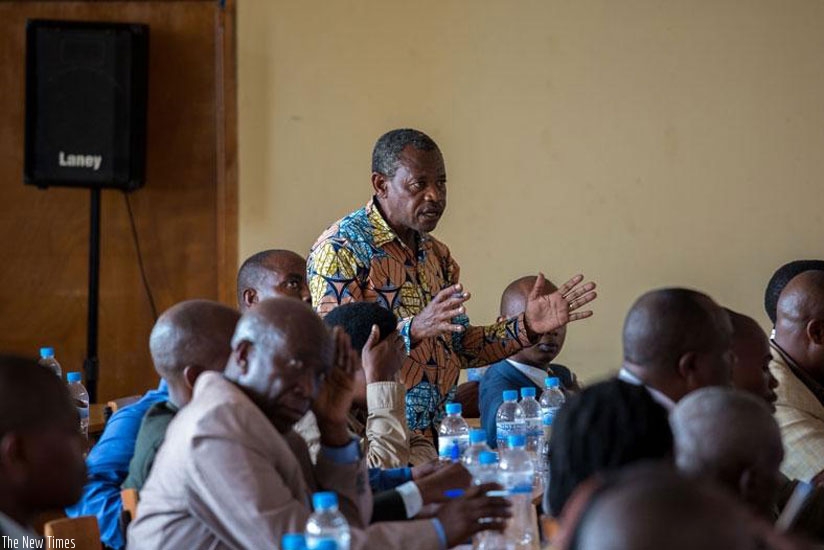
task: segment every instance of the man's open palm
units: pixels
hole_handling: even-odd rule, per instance
[[[581,307],[595,299],[597,295],[594,291],[596,286],[593,281],[579,286],[583,279],[583,275],[577,275],[568,281],[553,293],[547,293],[543,290],[546,282],[544,275],[540,272],[528,297],[525,309],[525,317],[529,330],[536,334],[545,334],[561,328],[570,322],[590,317],[593,312],[589,310],[577,311]]]

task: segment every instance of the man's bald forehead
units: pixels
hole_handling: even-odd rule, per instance
[[[516,315],[523,311],[529,295],[537,279],[536,275],[531,275],[519,278],[509,284],[504,291],[502,295],[500,310],[502,315],[507,316]],[[545,283],[542,290],[550,292],[556,291],[558,287],[546,278]]]
[[[819,319],[824,318],[824,271],[805,271],[796,276],[786,285],[779,298],[777,312],[779,320],[803,321],[815,318]]]
[[[268,347],[274,353],[288,338],[293,343],[305,343],[309,345],[320,345],[326,352],[331,343],[327,329],[320,318],[309,305],[304,302],[284,297],[277,297],[261,301],[257,307],[244,313],[237,325],[232,341],[233,349],[243,340]]]

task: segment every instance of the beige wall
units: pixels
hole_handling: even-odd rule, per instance
[[[464,283],[475,294],[468,311],[476,323],[494,319],[501,290],[513,277],[543,269],[555,281],[582,270],[602,288],[594,319],[574,325],[560,359],[589,379],[619,366],[621,322],[628,307],[641,292],[661,285],[686,285],[705,290],[722,303],[766,321],[761,307],[764,286],[774,268],[793,257],[824,257],[824,184],[824,3],[817,0],[753,0],[517,1],[445,0],[417,1],[239,0],[240,135],[240,257],[265,247],[288,247],[304,253],[324,227],[369,199],[370,151],[375,139],[388,128],[411,125],[430,133],[444,151],[449,179],[449,209],[437,232],[461,264]]]

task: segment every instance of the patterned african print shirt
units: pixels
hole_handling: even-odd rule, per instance
[[[373,198],[365,207],[341,219],[323,233],[312,248],[307,263],[307,274],[313,305],[321,317],[339,305],[357,301],[375,302],[392,311],[399,319],[399,331],[405,341],[407,356],[401,371],[401,379],[407,388],[406,413],[409,429],[422,432],[438,426],[444,415],[445,403],[454,399],[459,369],[493,364],[529,345],[523,313],[490,326],[471,326],[465,314],[453,319],[453,323],[463,325],[466,329],[462,333],[426,339],[413,344],[410,340],[411,319],[426,306],[439,291],[459,281],[459,268],[445,245],[427,234],[418,234],[418,251],[411,251],[397,236],[386,221]]]

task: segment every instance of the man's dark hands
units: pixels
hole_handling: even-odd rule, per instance
[[[465,313],[464,303],[472,297],[469,293],[464,292],[461,283],[442,289],[422,311],[413,317],[410,328],[410,338],[414,344],[428,338],[432,338],[442,335],[450,335],[464,330],[464,326],[459,324],[453,324],[452,320],[456,317]]]

